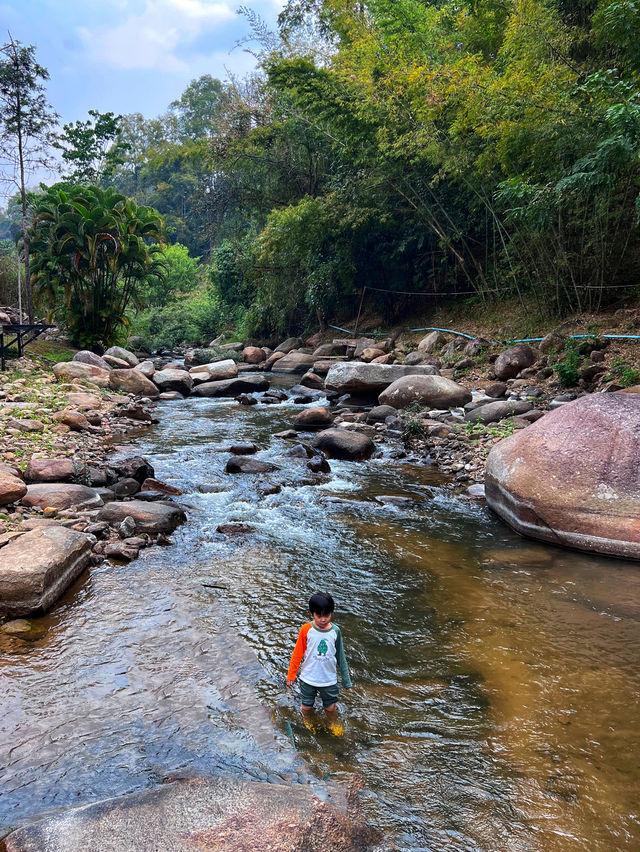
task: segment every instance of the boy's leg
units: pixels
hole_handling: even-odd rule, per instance
[[[337,684],[334,686],[322,688],[321,693],[324,711],[328,722],[330,731],[337,735],[343,734],[343,727],[338,720],[338,710],[337,706],[338,688]]]
[[[310,685],[301,680],[300,682],[301,714],[307,717],[313,714],[314,710],[314,704],[317,692],[317,688]]]

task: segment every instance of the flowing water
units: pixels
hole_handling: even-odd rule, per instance
[[[107,564],[91,570],[39,624],[44,634],[37,641],[1,640],[0,823],[6,830],[46,810],[134,790],[179,774],[212,772],[291,783],[342,781],[355,772],[365,778],[367,815],[403,850],[438,852],[608,852],[640,849],[640,711],[640,568],[635,564],[586,556],[524,541],[496,520],[485,507],[465,498],[429,467],[377,459],[367,463],[332,462],[332,477],[320,486],[304,485],[305,461],[282,456],[289,445],[272,434],[289,426],[296,408],[290,403],[244,408],[233,402],[194,398],[160,407],[160,424],[139,440],[134,448],[151,458],[158,477],[182,488],[190,522],[175,533],[173,547],[149,549],[131,566]],[[333,738],[320,722],[314,735],[300,725],[293,696],[282,686],[288,661],[311,591],[332,592],[355,687],[341,694],[345,736]],[[259,497],[256,477],[224,475],[229,443],[252,440],[282,469],[269,478],[287,483],[279,494]],[[218,534],[215,527],[228,521],[248,523],[254,531],[238,539]],[[287,740],[289,722],[298,753]]]

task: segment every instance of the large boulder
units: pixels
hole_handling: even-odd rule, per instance
[[[526,413],[531,410],[532,406],[531,402],[520,400],[500,400],[484,404],[468,412],[465,416],[466,422],[486,424],[499,421],[503,419]]]
[[[398,409],[404,409],[413,402],[417,402],[424,407],[443,409],[458,407],[471,401],[472,395],[470,391],[451,380],[441,376],[429,375],[409,375],[396,380],[378,396],[380,405],[388,405]]]
[[[32,458],[29,463],[25,471],[25,480],[30,483],[55,483],[70,482],[74,479],[76,472],[76,467],[72,459],[66,458]]]
[[[22,498],[27,492],[27,486],[19,477],[8,471],[0,470],[0,506],[8,505]]]
[[[189,371],[195,384],[210,381],[217,381],[235,378],[238,374],[238,368],[236,362],[232,359],[226,359],[215,362],[213,362],[191,368]]]
[[[347,811],[343,795],[332,795],[333,803],[322,803],[307,784],[279,784],[224,778],[196,778],[174,781],[118,798],[104,800],[49,816],[41,821],[18,829],[5,838],[3,845],[7,852],[110,852],[114,850],[135,850],[139,852],[206,852],[241,852],[248,850],[263,852],[324,852],[328,845],[337,852],[368,852],[375,849],[382,851],[378,835],[367,826],[354,801]]]
[[[312,367],[316,358],[311,354],[295,351],[291,351],[275,363],[272,368],[274,372],[283,373],[304,373]]]
[[[111,524],[121,523],[126,517],[131,517],[135,523],[135,532],[152,534],[172,532],[176,527],[186,519],[185,513],[179,506],[163,502],[149,502],[138,500],[125,501],[127,502],[116,501],[106,504],[97,515],[97,521],[105,521]]]
[[[371,439],[363,434],[342,429],[327,429],[317,435],[313,442],[314,447],[323,451],[328,457],[347,460],[360,460],[370,458],[376,446]]]
[[[157,397],[160,392],[154,382],[149,379],[136,369],[115,369],[110,372],[109,377],[109,383],[111,388],[115,390],[133,394],[137,396]],[[154,379],[159,374],[155,373]]]
[[[166,369],[155,372],[152,379],[153,383],[162,391],[176,391],[185,396],[189,395],[193,387],[194,382],[193,378],[188,371],[177,369]]]
[[[276,347],[275,352],[280,352],[286,355],[292,351],[292,350],[297,349],[303,346],[303,341],[299,338],[288,338]]]
[[[640,453],[640,400],[636,396],[613,393],[586,396],[555,409],[536,422],[495,445],[487,458],[485,489],[488,503],[501,518],[521,533],[559,545],[636,560],[640,559],[640,525],[637,520],[640,501],[640,479],[638,472]]]
[[[136,355],[128,350],[118,346],[112,346],[103,354],[106,356],[110,356],[125,362],[132,367],[138,366],[139,360]]]
[[[414,366],[378,364],[357,362],[345,362],[332,365],[327,375],[325,382],[327,389],[336,391],[341,394],[352,393],[376,397],[397,379],[411,375],[417,375],[426,376],[437,375],[437,369],[431,365],[420,365]]]
[[[53,372],[58,382],[72,382],[77,379],[90,382],[100,387],[106,388],[110,386],[110,379],[112,371],[81,362],[77,361],[56,363],[53,368]]]
[[[495,375],[498,379],[503,380],[515,377],[524,369],[531,366],[535,361],[537,357],[537,353],[532,347],[527,344],[520,344],[506,350],[499,355],[494,364],[494,371]]]
[[[92,352],[87,350],[81,350],[74,355],[72,359],[73,362],[78,362],[92,365],[101,369],[110,370],[111,367],[104,359]]]
[[[210,397],[234,397],[242,393],[258,392],[268,390],[270,383],[263,375],[254,375],[248,374],[225,380],[207,382],[194,387],[193,394],[197,396]]]
[[[42,509],[49,507],[57,509],[67,509],[73,506],[90,509],[102,506],[103,502],[95,489],[83,485],[66,483],[37,483],[28,485],[26,493],[21,500],[22,505]]]
[[[56,524],[49,526],[42,526],[27,532],[0,549],[0,615],[20,616],[47,611],[89,564],[91,556],[91,543],[88,537],[77,531]]]

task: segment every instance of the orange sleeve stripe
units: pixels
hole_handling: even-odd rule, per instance
[[[287,675],[287,680],[294,681],[306,650],[307,642],[307,635],[311,627],[311,623],[301,626],[298,637],[291,659]]]

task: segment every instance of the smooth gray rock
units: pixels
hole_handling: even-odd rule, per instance
[[[531,409],[531,402],[524,400],[498,400],[498,401],[487,403],[467,413],[464,418],[466,422],[487,424],[527,412]]]
[[[172,391],[176,391],[187,397],[193,388],[194,380],[191,374],[187,370],[169,369],[154,372],[152,380],[161,392]]]
[[[89,538],[81,533],[56,524],[52,524],[31,530],[0,549],[0,614],[15,616],[47,611],[89,564],[91,556],[91,543]]]
[[[78,362],[88,364],[104,370],[110,370],[111,367],[104,359],[92,352],[87,350],[81,350],[74,355],[72,359],[73,362]]]
[[[242,393],[248,393],[268,390],[270,385],[269,380],[262,375],[256,375],[248,374],[225,380],[206,382],[195,387],[192,395],[206,397],[234,397]]]
[[[136,355],[128,350],[118,346],[111,346],[103,355],[108,355],[123,361],[133,367],[138,366],[139,360]]]
[[[353,362],[344,362],[332,366],[327,375],[325,382],[327,389],[339,392],[340,394],[351,393],[365,395],[370,397],[377,396],[396,380],[406,376],[420,375],[425,376],[431,376],[439,374],[437,368],[432,365],[418,365],[414,366]]]

